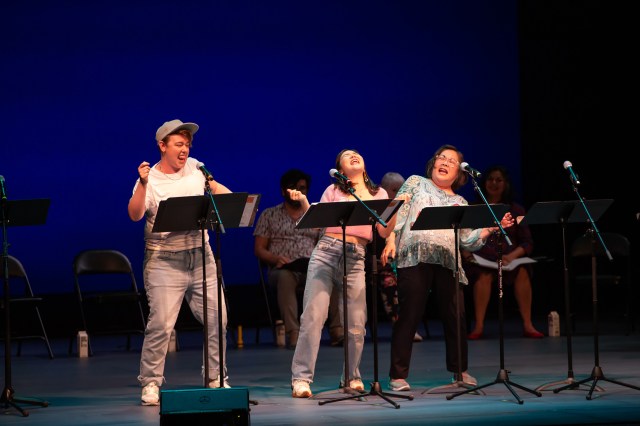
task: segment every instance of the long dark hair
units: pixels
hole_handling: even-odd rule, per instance
[[[373,195],[377,194],[379,189],[379,185],[375,184],[366,171],[366,166],[363,172],[363,179],[366,187],[370,194]],[[336,158],[335,165],[337,170],[341,173],[343,173],[343,171],[340,164],[342,155],[347,151],[351,151],[359,155],[361,155],[357,150],[351,149],[342,149],[338,154]],[[341,190],[346,193],[350,193],[349,186],[341,180],[337,180],[334,184]]]
[[[446,144],[438,148],[432,157],[427,161],[425,176],[431,179],[432,174],[436,159],[436,157],[446,150],[452,150],[456,152],[458,157],[458,162],[461,163],[464,161],[464,157],[461,151],[460,151],[453,145]],[[468,182],[468,177],[465,173],[458,171],[457,179],[453,182],[451,186],[454,192]]]

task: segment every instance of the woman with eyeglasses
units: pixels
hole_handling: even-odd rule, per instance
[[[433,291],[436,298],[441,320],[443,324],[446,350],[446,369],[453,374],[453,382],[474,386],[478,383],[467,371],[468,363],[467,336],[464,306],[464,293],[461,288],[456,291],[456,285],[467,285],[468,281],[461,266],[460,255],[456,267],[455,242],[455,233],[453,229],[415,230],[411,229],[418,216],[425,207],[468,205],[467,201],[455,192],[467,182],[467,176],[460,167],[464,155],[453,145],[442,145],[426,165],[426,176],[411,175],[398,191],[397,197],[407,194],[411,196],[410,201],[403,204],[396,215],[395,242],[389,240],[384,250],[395,250],[398,276],[398,299],[399,305],[398,318],[392,330],[390,377],[389,388],[395,391],[410,391],[408,379],[414,334],[423,316],[429,293]],[[474,229],[458,229],[459,247],[472,251],[480,249],[488,238],[498,227]],[[500,224],[505,228],[513,225],[514,221],[510,213],[506,213]],[[459,271],[457,284],[453,273]],[[460,341],[459,358],[457,345]],[[380,259],[386,259],[384,252]]]

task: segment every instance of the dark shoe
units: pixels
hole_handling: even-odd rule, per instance
[[[545,337],[544,336],[544,334],[536,330],[535,330],[531,332],[526,332],[526,330],[523,334],[523,336],[527,338],[533,338],[537,339]]]

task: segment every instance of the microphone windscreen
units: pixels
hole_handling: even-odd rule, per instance
[[[567,168],[572,167],[572,163],[570,161],[566,161],[563,163],[563,167],[566,169],[569,169]]]

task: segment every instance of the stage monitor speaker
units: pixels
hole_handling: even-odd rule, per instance
[[[160,426],[180,426],[187,425],[191,426],[204,425],[239,426],[250,426],[249,405],[249,393],[247,387],[235,387],[231,388],[212,388],[172,390],[160,390]]]

